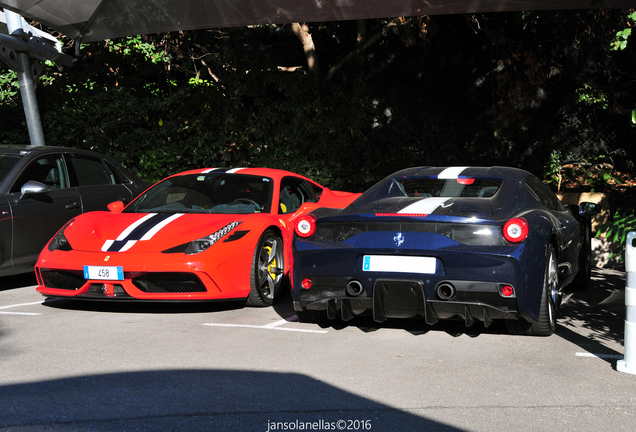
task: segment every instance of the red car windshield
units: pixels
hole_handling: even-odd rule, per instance
[[[185,213],[232,214],[269,213],[271,208],[273,179],[265,177],[237,174],[215,173],[207,174],[190,174],[171,177],[155,185],[126,208],[124,212],[141,213]]]

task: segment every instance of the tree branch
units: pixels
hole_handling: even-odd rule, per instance
[[[382,32],[376,34],[372,37],[362,46],[358,46],[355,50],[351,52],[346,56],[338,63],[333,65],[330,69],[327,74],[326,79],[329,80],[333,77],[338,70],[342,68],[342,66],[354,56],[360,53],[368,48],[376,42],[382,37],[387,34],[390,29],[398,25],[392,20]]]

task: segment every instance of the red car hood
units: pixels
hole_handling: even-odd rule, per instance
[[[210,235],[233,221],[244,221],[254,215],[217,214],[213,215],[193,214],[89,212],[77,217],[72,224],[67,227],[64,233],[71,246],[75,250],[97,252],[124,252],[129,251],[133,253],[157,252]]]

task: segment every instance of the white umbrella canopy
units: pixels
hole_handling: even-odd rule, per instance
[[[521,10],[585,9],[596,8],[628,9],[636,6],[636,0],[406,0],[0,0],[0,8],[4,8],[40,22],[70,38],[85,42],[89,42],[126,36],[183,30],[283,23],[288,22],[312,22],[392,17]]]

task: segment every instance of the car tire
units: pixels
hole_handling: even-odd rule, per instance
[[[522,334],[533,336],[550,336],[555,332],[556,326],[556,319],[557,305],[559,304],[560,294],[558,290],[558,262],[554,248],[550,244],[547,255],[545,272],[543,282],[541,300],[538,321],[531,323],[522,318],[515,320],[506,320],[506,327],[509,333],[517,335]]]
[[[591,224],[589,221],[586,225],[584,239],[579,256],[579,270],[571,285],[576,291],[585,291],[590,287],[591,281],[592,255],[591,236]]]
[[[277,234],[270,230],[266,230],[260,238],[255,249],[253,259],[250,278],[250,283],[251,289],[246,301],[247,306],[260,307],[271,306],[276,299],[281,287],[284,275],[284,264],[283,241]]]
[[[304,309],[301,311],[297,311],[296,313],[300,321],[310,323],[319,323],[324,322],[328,320],[326,310],[310,310]]]
[[[531,323],[529,330],[532,336],[550,336],[555,332],[556,326],[556,317],[557,307],[560,298],[558,276],[558,263],[556,253],[551,244],[548,249],[543,285],[540,309],[538,321]]]

